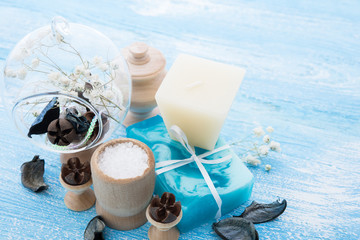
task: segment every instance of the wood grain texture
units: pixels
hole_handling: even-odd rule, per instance
[[[2,68],[9,52],[21,38],[31,31],[49,23],[53,16],[61,15],[70,21],[87,25],[99,30],[112,39],[120,48],[127,46],[136,41],[142,41],[162,51],[167,61],[168,70],[178,53],[186,53],[246,68],[247,73],[223,128],[222,135],[230,141],[248,135],[257,124],[275,127],[274,137],[282,144],[283,153],[267,160],[274,168],[268,173],[262,167],[250,168],[256,179],[251,199],[260,202],[272,202],[279,196],[287,199],[288,207],[284,214],[274,221],[256,226],[261,239],[360,239],[360,233],[360,136],[360,2],[355,0],[337,1],[333,0],[273,1],[256,0],[252,1],[214,1],[208,0],[194,1],[94,1],[38,1],[2,0],[0,4],[0,59]],[[58,180],[61,165],[57,154],[46,152],[32,145],[16,131],[1,100],[0,105],[0,193],[2,197],[0,201],[0,239],[81,239],[86,225],[95,215],[95,208],[82,212],[74,212],[67,209],[63,202],[65,192]],[[38,195],[24,188],[20,180],[20,167],[23,162],[31,160],[36,153],[45,159],[45,182],[51,187]],[[105,239],[146,239],[150,223],[140,228],[125,232],[105,228]],[[193,231],[180,235],[180,239],[218,239],[209,222]],[[124,129],[120,128],[113,137],[124,136]],[[239,215],[250,201],[232,213]]]

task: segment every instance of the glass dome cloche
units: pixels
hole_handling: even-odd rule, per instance
[[[123,121],[126,115],[130,104],[131,80],[126,62],[118,49],[111,40],[99,32],[89,27],[74,23],[68,23],[63,17],[55,17],[50,25],[38,29],[30,33],[21,40],[10,53],[5,63],[2,91],[3,101],[18,129],[23,135],[35,144],[52,151],[63,153],[73,153],[94,147],[109,137],[112,133]]]

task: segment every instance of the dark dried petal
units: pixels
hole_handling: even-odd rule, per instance
[[[216,233],[223,239],[229,239],[250,240],[257,240],[259,239],[258,232],[257,232],[253,223],[245,219],[241,218],[232,217],[230,218],[224,219],[218,222],[213,224],[213,228]]]
[[[170,223],[176,220],[177,218],[178,217],[170,212],[167,212],[167,216],[162,220],[162,223]]]
[[[60,119],[53,120],[48,127],[48,133],[47,135],[50,142],[57,145],[64,146],[68,145],[74,141],[77,137],[76,131],[75,130],[72,125],[68,120],[60,118]]]
[[[89,162],[81,163],[79,158],[75,157],[73,158],[68,159],[67,163],[63,163],[61,170],[61,176],[62,178],[67,184],[72,185],[81,185],[87,183],[91,178],[91,171]]]
[[[153,207],[160,207],[161,205],[160,200],[158,195],[156,195],[151,202],[150,206]]]
[[[87,131],[90,125],[85,116],[78,116],[78,113],[76,109],[72,108],[69,109],[66,109],[66,117],[65,117],[73,126],[76,131],[76,133],[83,133]]]
[[[103,230],[104,230],[106,225],[105,224],[101,216],[96,216],[89,222],[84,232],[84,240],[104,240],[103,234]]]
[[[44,160],[39,158],[39,155],[36,155],[31,161],[23,163],[21,167],[21,181],[24,187],[28,188],[35,192],[39,192],[48,188],[48,185],[44,183],[43,174],[44,176]]]
[[[161,198],[160,202],[165,205],[170,206],[174,204],[175,202],[175,195],[171,193],[167,192],[164,192]]]
[[[60,114],[60,110],[57,97],[54,97],[47,105],[35,120],[31,126],[28,133],[28,137],[31,138],[31,135],[36,134],[43,134],[47,132],[47,129],[50,123],[54,120],[58,118]]]
[[[179,216],[179,215],[181,211],[181,204],[179,200],[178,202],[177,202],[173,205],[168,207],[168,211],[175,215],[175,216]]]
[[[83,167],[83,166],[79,158],[78,157],[74,157],[69,159],[68,158],[67,165],[70,169],[79,169]]]
[[[158,209],[157,207],[156,214],[157,219],[156,221],[162,222],[167,218],[168,214],[168,212],[167,212],[165,207],[159,207]]]
[[[239,216],[234,216],[236,217],[240,217],[248,220],[254,223],[254,224],[267,222],[272,220],[276,218],[282,214],[285,210],[287,206],[287,202],[284,198],[281,202],[280,199],[279,199],[274,202],[269,204],[264,204],[258,203],[254,200],[251,205],[247,207],[243,213]]]

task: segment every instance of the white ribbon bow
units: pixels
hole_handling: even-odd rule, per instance
[[[218,206],[218,210],[216,215],[216,219],[221,217],[221,211],[222,201],[210,177],[203,164],[218,164],[230,160],[233,156],[230,154],[224,157],[218,159],[210,160],[202,159],[216,153],[230,148],[230,145],[225,145],[208,152],[202,154],[197,156],[193,147],[189,145],[187,138],[185,134],[179,126],[173,125],[170,129],[172,136],[176,138],[184,147],[191,155],[191,157],[186,159],[176,160],[169,160],[160,162],[156,164],[156,169],[157,167],[156,174],[158,175],[171,170],[188,164],[195,161],[202,175],[214,198]]]

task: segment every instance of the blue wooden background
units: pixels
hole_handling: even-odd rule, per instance
[[[280,0],[276,1],[253,0],[243,1],[188,0],[184,1],[89,1],[1,0],[0,5],[0,63],[2,68],[7,56],[16,43],[29,32],[50,22],[53,16],[61,15],[70,21],[87,25],[99,30],[109,37],[121,48],[135,41],[143,41],[161,50],[167,58],[169,68],[178,54],[182,52],[247,68],[247,73],[221,133],[229,141],[248,135],[256,125],[272,125],[275,129],[274,137],[282,144],[283,153],[266,160],[274,167],[269,173],[264,170],[264,165],[250,168],[256,180],[251,200],[270,203],[279,196],[288,199],[288,209],[278,220],[256,226],[261,239],[360,239],[360,233],[360,19],[360,2],[355,0],[291,1]],[[79,213],[68,210],[63,203],[64,190],[58,180],[60,167],[58,156],[35,147],[19,134],[8,117],[1,100],[0,112],[0,239],[81,239],[87,223],[95,214],[95,208]],[[47,191],[36,194],[22,187],[20,180],[20,166],[22,162],[31,160],[35,153],[46,159],[45,182],[51,186]],[[106,229],[105,239],[142,239],[147,237],[148,224],[138,229],[126,232]],[[217,239],[210,222],[192,231],[181,235],[181,239]],[[241,213],[250,201],[232,213]],[[121,128],[114,136],[121,136],[125,133]]]

